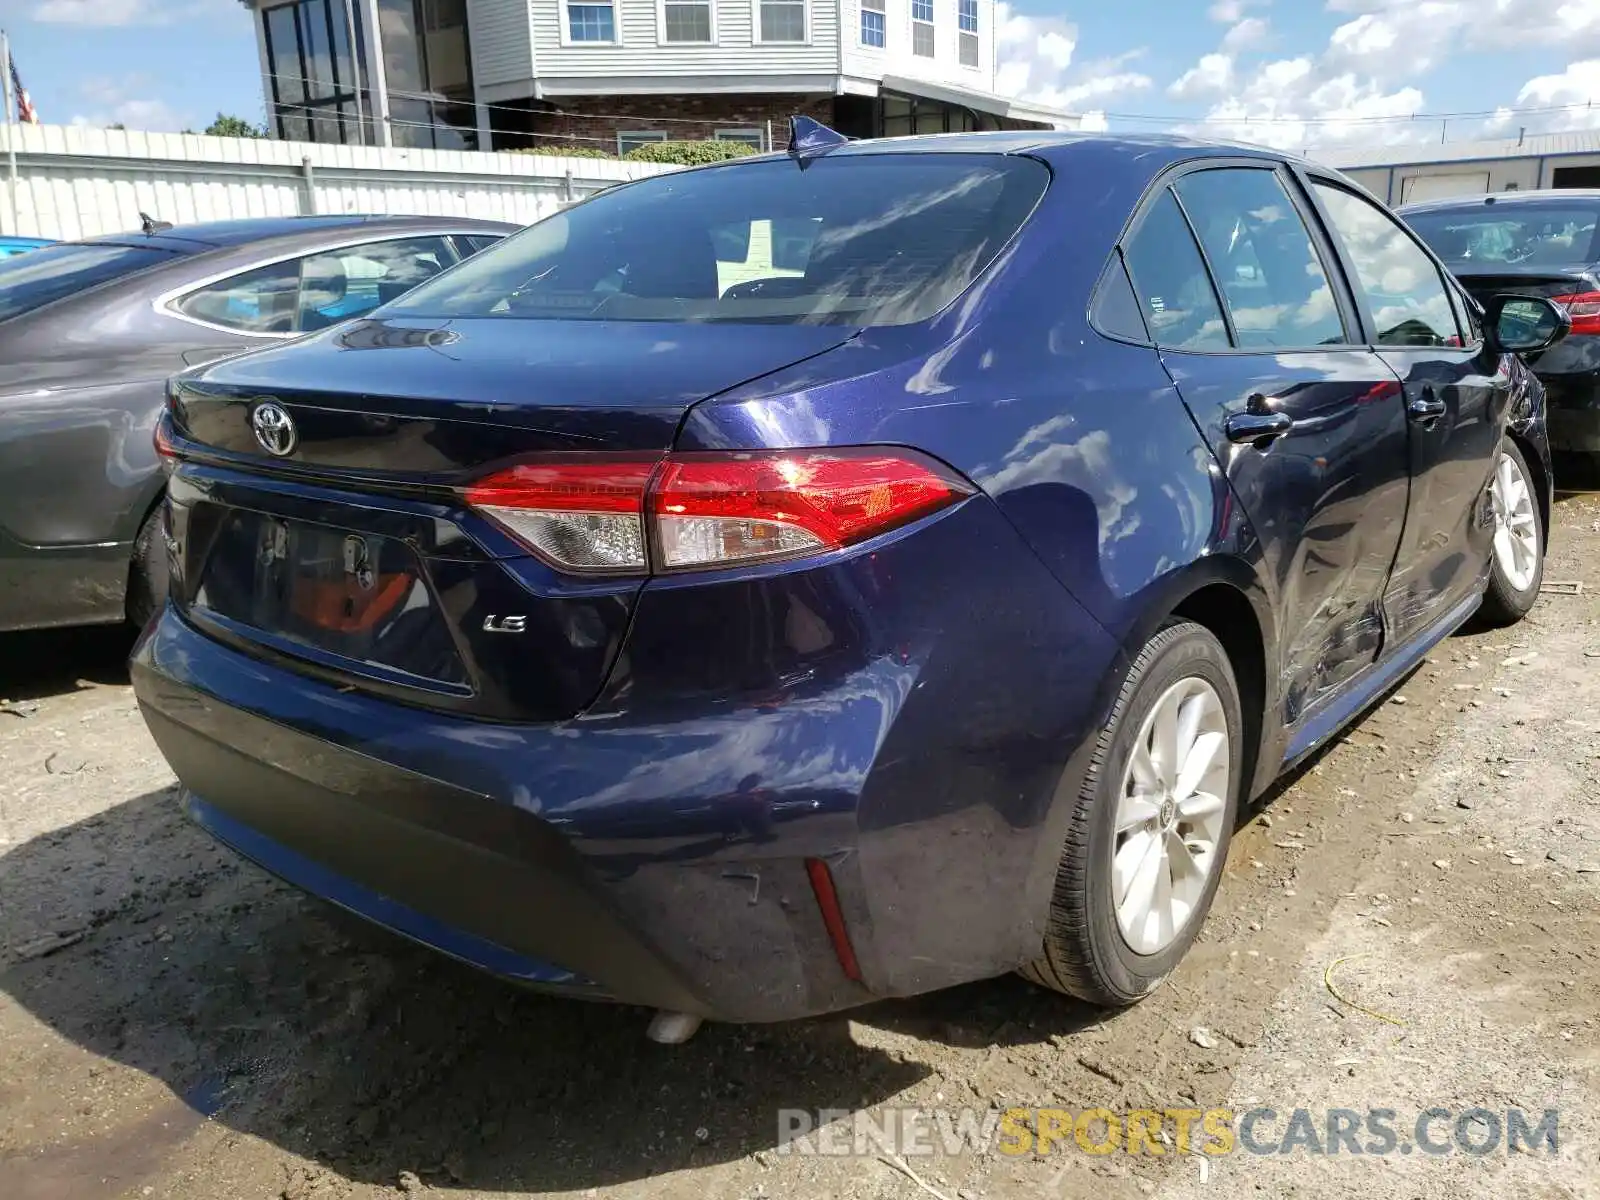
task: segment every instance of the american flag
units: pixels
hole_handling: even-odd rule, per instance
[[[17,107],[17,118],[21,123],[38,124],[39,119],[28,92],[23,86],[15,64],[14,57],[8,54],[10,76]]]

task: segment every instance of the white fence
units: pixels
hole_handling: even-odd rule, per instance
[[[416,214],[475,217],[527,224],[555,212],[565,203],[614,184],[674,168],[649,164],[543,155],[376,148],[67,127],[0,124],[0,232],[65,240],[139,228],[141,213],[176,224],[245,217],[349,213]]]

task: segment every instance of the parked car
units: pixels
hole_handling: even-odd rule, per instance
[[[13,256],[18,255],[52,244],[52,240],[20,236],[0,235],[0,260]]]
[[[155,232],[112,235],[50,246],[0,261],[0,479],[0,630],[147,619],[158,605],[164,588],[166,553],[155,536],[163,478],[151,438],[169,376],[186,367],[294,338],[367,311],[516,229],[506,224],[443,218],[332,216],[253,219],[177,227],[146,224]]]
[[[1452,198],[1401,208],[1400,213],[1475,295],[1517,294],[1549,297],[1568,311],[1572,324],[1571,336],[1549,351],[1530,360],[1530,366],[1546,387],[1549,433],[1553,450],[1600,454],[1600,189],[1535,191]]]
[[[145,717],[201,826],[282,877],[437,949],[529,985],[657,1007],[659,1037],[683,1036],[700,1016],[752,1022],[791,1018],[1020,969],[1042,984],[1113,1006],[1146,996],[1191,946],[1213,897],[1238,809],[1366,710],[1470,615],[1515,622],[1538,595],[1551,495],[1541,388],[1516,357],[1555,343],[1568,318],[1543,298],[1492,298],[1481,311],[1396,217],[1333,171],[1278,154],[1176,139],[1012,132],[844,143],[815,128],[784,154],[638,180],[566,210],[354,323],[178,378],[158,434],[169,468],[172,600],[135,649],[133,679]]]

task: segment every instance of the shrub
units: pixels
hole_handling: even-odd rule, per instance
[[[595,159],[610,159],[614,156],[602,148],[594,146],[579,146],[559,144],[542,144],[533,147],[515,148],[509,152],[553,156]]]
[[[624,158],[631,161],[676,164],[690,166],[719,162],[756,153],[747,143],[724,140],[697,140],[693,141],[666,141],[643,144],[630,151]]]

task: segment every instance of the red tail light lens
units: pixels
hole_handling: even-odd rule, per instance
[[[901,450],[866,448],[862,449],[751,454],[689,454],[668,458],[650,493],[650,507],[664,568],[684,568],[834,549],[879,534],[945,507],[971,493],[971,486],[941,465]]]
[[[1588,292],[1575,294],[1551,297],[1553,302],[1565,308],[1571,318],[1572,326],[1571,332],[1575,334],[1600,334],[1600,292]]]
[[[164,411],[157,421],[153,436],[154,448],[159,458],[164,462],[170,464],[178,458],[178,452],[172,440],[171,417]]]
[[[821,451],[682,454],[659,459],[575,457],[518,465],[467,488],[466,501],[556,565],[578,571],[642,571],[648,568],[647,532],[651,533],[662,569],[706,568],[836,549],[888,531],[955,503],[973,493],[972,485],[945,466],[907,449],[871,447]]]

